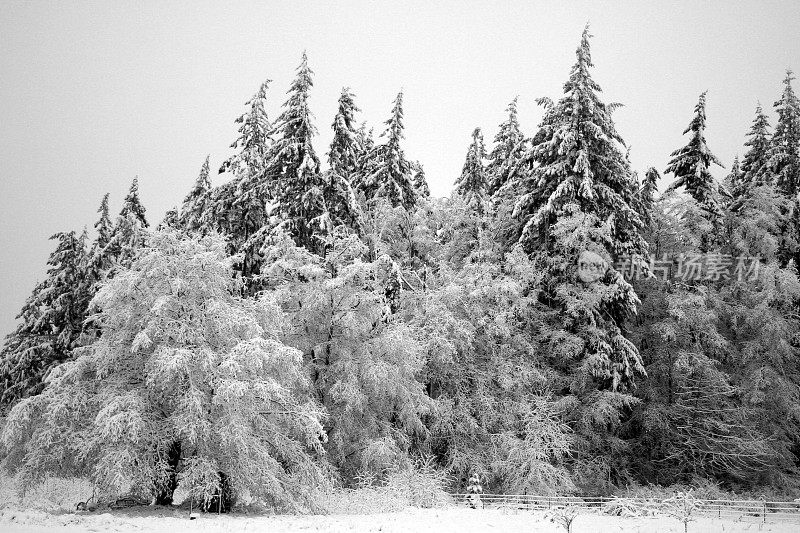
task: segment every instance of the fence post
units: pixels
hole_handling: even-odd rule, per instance
[[[763,500],[763,523],[766,523],[766,513],[767,511],[766,502],[767,501]]]

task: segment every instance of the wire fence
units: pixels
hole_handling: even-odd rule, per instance
[[[670,504],[664,500],[644,498],[553,496],[487,494],[478,494],[483,507],[534,510],[547,510],[559,507],[573,507],[591,512],[622,516],[645,516],[657,514],[670,514]],[[735,500],[693,499],[697,515],[722,517],[734,519],[758,518],[761,522],[774,521],[794,521],[800,523],[800,500],[789,501]],[[474,494],[458,493],[452,495],[458,504],[471,505],[470,499]]]

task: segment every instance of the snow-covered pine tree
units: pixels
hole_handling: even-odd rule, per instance
[[[8,335],[0,353],[0,404],[7,407],[22,398],[40,393],[45,380],[54,367],[71,357],[72,350],[79,345],[85,316],[91,294],[85,276],[87,257],[85,232],[80,238],[72,231],[57,233],[50,238],[58,243],[47,261],[48,268],[45,280],[37,285],[17,316],[20,321],[14,332]]]
[[[165,228],[180,229],[180,214],[178,206],[174,206],[167,210],[161,222],[157,225],[156,229],[160,230]]]
[[[207,220],[207,210],[209,206],[210,198],[210,192],[212,188],[209,175],[210,173],[209,156],[207,156],[201,169],[200,173],[191,190],[184,200],[179,213],[178,220],[179,227],[188,231],[197,232],[202,232]]]
[[[587,25],[576,53],[577,60],[564,87],[564,96],[555,103],[544,99],[546,113],[523,161],[527,170],[524,175],[516,175],[508,185],[521,194],[514,208],[514,216],[522,227],[517,230],[518,243],[533,257],[544,275],[539,301],[543,302],[537,340],[551,370],[551,390],[557,391],[561,411],[576,433],[574,462],[578,471],[592,472],[585,467],[600,456],[604,472],[617,467],[609,453],[617,443],[614,436],[623,415],[636,401],[630,393],[637,377],[645,374],[637,347],[626,337],[626,321],[635,315],[640,302],[633,288],[611,264],[618,259],[637,263],[648,250],[642,235],[642,219],[635,210],[638,182],[630,168],[623,141],[610,115],[615,106],[600,101],[600,88],[590,75],[592,65]],[[588,487],[604,482],[601,474],[587,475],[577,481]]]
[[[342,91],[338,101],[338,111],[334,119],[332,126],[334,134],[328,155],[328,162],[331,171],[349,180],[357,170],[359,161],[362,156],[363,149],[358,131],[355,126],[354,114],[360,110],[354,102],[354,94],[346,86]]]
[[[361,163],[364,157],[363,130],[355,127],[355,113],[361,110],[355,105],[353,93],[347,88],[343,88],[338,103],[338,111],[332,126],[334,133],[328,156],[329,170],[323,174],[323,194],[329,214],[319,220],[324,231],[320,232],[320,239],[332,232],[337,224],[342,224],[354,230],[360,231],[360,211],[354,191],[354,182],[357,182]]]
[[[415,206],[417,194],[413,181],[413,172],[410,164],[406,159],[399,142],[404,138],[403,111],[403,93],[401,89],[394,102],[391,116],[385,123],[387,127],[381,136],[386,138],[384,143],[375,147],[368,157],[368,164],[363,178],[359,184],[368,200],[376,198],[387,198],[391,203],[393,207],[401,206],[408,210]]]
[[[96,236],[88,252],[86,272],[87,278],[92,279],[92,284],[104,278],[111,266],[111,260],[108,254],[108,246],[113,237],[114,231],[114,227],[110,218],[108,201],[110,193],[106,193],[103,198],[97,212],[100,216],[94,226],[96,232]]]
[[[111,264],[111,269],[128,266],[144,242],[145,232],[149,225],[145,216],[145,209],[140,200],[138,193],[138,178],[134,178],[129,191],[123,202],[123,206],[112,231],[110,240],[102,252],[109,260]]]
[[[745,154],[741,166],[741,170],[745,173],[744,181],[753,186],[757,186],[771,182],[772,178],[767,165],[769,158],[770,140],[769,127],[770,127],[768,118],[764,113],[759,102],[756,109],[756,115],[753,121],[750,131],[747,135],[750,138],[744,143],[749,149]]]
[[[109,193],[106,193],[103,198],[97,212],[100,214],[100,219],[93,225],[97,235],[92,249],[104,249],[110,241],[113,230],[113,226],[110,218],[108,201],[109,199]]]
[[[623,149],[625,145],[614,124],[611,113],[619,104],[605,104],[598,98],[602,88],[591,78],[590,69],[592,65],[589,42],[590,35],[587,25],[576,53],[577,60],[564,87],[565,96],[555,103],[547,99],[540,99],[539,103],[545,106],[545,115],[531,147],[522,158],[528,171],[515,177],[521,195],[516,202],[513,215],[520,218],[523,224],[519,241],[529,252],[541,248],[549,237],[549,226],[556,221],[567,204],[577,204],[582,212],[591,213],[610,227],[613,235],[607,251],[614,255],[642,253],[646,246],[639,233],[641,219],[631,206],[638,186]]]
[[[112,274],[113,258],[111,254],[113,249],[109,245],[114,237],[114,227],[110,219],[108,201],[110,195],[106,192],[98,210],[100,217],[94,225],[96,236],[88,251],[85,264],[82,283],[90,299],[95,295],[99,284]],[[96,330],[90,320],[84,324],[84,329],[91,335],[97,334]],[[88,308],[86,313],[91,315],[92,309]]]
[[[366,195],[366,190],[364,183],[367,176],[371,175],[376,166],[374,132],[373,128],[366,129],[366,122],[362,122],[356,133],[358,142],[362,149],[357,160],[357,170],[351,178],[351,185],[358,195]]]
[[[455,182],[455,192],[464,198],[468,206],[479,214],[483,214],[487,193],[487,179],[484,161],[486,155],[481,129],[476,127],[472,134],[472,141],[468,149],[465,162],[460,176]]]
[[[308,494],[325,482],[314,457],[322,445],[321,409],[310,398],[310,386],[299,351],[282,344],[274,335],[286,328],[285,317],[273,299],[240,299],[224,241],[217,235],[197,236],[168,229],[152,234],[137,259],[104,285],[93,301],[99,308],[100,339],[80,352],[78,358],[54,369],[44,393],[17,404],[7,419],[2,436],[6,468],[21,472],[26,487],[51,475],[89,477],[103,498],[130,492],[168,504],[177,485],[205,502],[222,487],[236,496],[246,490],[256,499],[287,508],[312,505]]]
[[[358,217],[355,199],[347,178],[335,172],[321,174],[319,161],[312,144],[313,136],[317,133],[308,104],[309,91],[313,84],[312,77],[313,72],[308,65],[305,51],[289,92],[289,97],[283,106],[283,111],[275,123],[275,141],[268,155],[267,173],[276,185],[275,198],[280,223],[298,245],[320,255],[325,254],[325,238],[339,225],[354,227]]]
[[[494,139],[494,147],[488,157],[490,161],[487,166],[488,193],[493,196],[514,174],[525,150],[525,139],[520,129],[517,110],[518,97],[515,97],[507,108],[508,114],[508,119],[499,125],[499,130]]]
[[[721,213],[718,196],[719,187],[709,170],[712,163],[725,167],[710,150],[705,139],[706,117],[706,92],[702,92],[696,105],[694,117],[683,133],[691,133],[691,139],[687,145],[672,152],[670,161],[665,173],[672,173],[676,179],[667,187],[667,192],[683,187],[689,193],[712,220],[718,219]]]
[[[724,178],[724,185],[730,195],[730,209],[736,210],[740,205],[743,199],[749,189],[755,185],[748,182],[745,174],[740,165],[738,155],[736,155],[729,174]]]
[[[238,275],[245,280],[244,291],[251,295],[258,289],[251,284],[258,271],[260,242],[252,241],[269,222],[274,210],[273,198],[275,185],[270,174],[266,172],[269,151],[272,145],[273,128],[267,116],[265,105],[267,89],[272,80],[265,80],[252,98],[245,104],[249,108],[235,121],[241,124],[238,130],[240,134],[231,146],[239,151],[223,163],[219,172],[231,172],[234,178],[210,191],[201,225],[206,229],[214,229],[227,237],[231,254],[239,254],[240,260],[234,267]]]
[[[265,168],[267,154],[271,141],[270,137],[272,129],[265,107],[266,95],[271,80],[267,79],[263,82],[254,96],[245,103],[249,109],[235,120],[241,125],[238,129],[240,136],[231,144],[231,148],[238,149],[238,152],[223,162],[218,173],[230,172],[236,176],[244,174],[255,176],[261,174]]]
[[[138,185],[138,175],[132,182],[129,191],[124,200],[122,209],[120,213],[120,217],[125,218],[133,217],[141,226],[145,228],[149,227],[145,214],[146,211],[139,198]]]
[[[419,198],[426,198],[430,197],[430,190],[427,182],[423,166],[419,161],[415,161],[410,163],[413,174],[412,182]]]
[[[638,211],[643,221],[648,225],[652,219],[653,211],[655,207],[656,197],[658,190],[658,182],[661,177],[658,171],[655,167],[649,167],[646,172],[644,180],[637,194],[637,199],[639,207]]]
[[[775,175],[777,184],[781,191],[789,197],[794,198],[800,188],[800,102],[793,89],[791,82],[795,79],[791,70],[788,70],[784,82],[784,89],[780,99],[774,103],[778,118],[771,141],[768,166],[771,172]]]

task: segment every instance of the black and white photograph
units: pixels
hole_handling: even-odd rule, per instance
[[[7,533],[151,532],[158,533],[302,532],[471,533],[797,533],[800,527],[800,2],[794,0],[426,0],[378,1],[0,0],[0,531]]]

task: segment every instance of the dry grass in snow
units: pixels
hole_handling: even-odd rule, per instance
[[[0,530],[6,533],[56,532],[67,533],[93,531],[173,533],[201,533],[262,532],[276,533],[306,531],[313,532],[408,532],[469,533],[485,531],[539,533],[565,531],[562,527],[548,521],[543,513],[491,509],[477,510],[461,507],[451,507],[443,509],[409,509],[399,512],[364,515],[349,515],[257,516],[240,514],[226,515],[201,515],[195,520],[189,520],[186,511],[147,507],[95,514],[53,513],[31,509],[24,510],[8,506],[0,511]],[[581,513],[573,522],[572,533],[616,533],[683,532],[683,525],[675,519],[662,516],[650,518],[625,518]],[[689,532],[716,533],[761,532],[782,533],[796,533],[800,528],[797,523],[768,522],[764,525],[759,518],[736,520],[701,517],[689,524]]]

